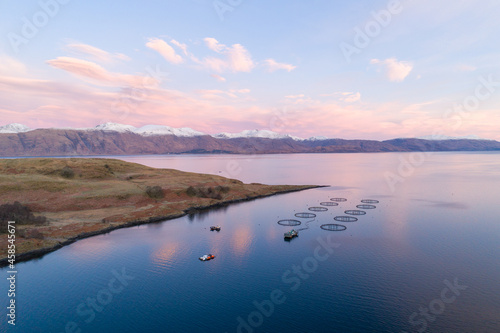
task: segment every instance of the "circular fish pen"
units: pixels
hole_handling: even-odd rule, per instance
[[[375,205],[365,204],[360,204],[362,205],[358,205],[355,207],[362,209],[375,209],[376,207]]]
[[[324,224],[320,226],[321,229],[329,231],[343,231],[347,229],[347,227],[343,225],[337,224]]]
[[[365,211],[359,210],[348,210],[344,211],[345,214],[354,215],[365,215],[366,213]]]
[[[286,219],[282,220],[279,220],[277,223],[283,226],[297,226],[301,224],[301,221],[292,219]]]
[[[358,221],[358,218],[351,216],[338,216],[334,217],[334,220],[342,222],[354,222]]]
[[[334,202],[344,202],[348,200],[345,198],[331,198],[330,200]]]
[[[363,203],[370,204],[375,204],[380,202],[378,200],[368,199],[364,199],[360,201]]]
[[[319,212],[323,212],[329,210],[325,207],[309,207],[308,210],[311,211]]]
[[[296,213],[295,216],[301,218],[312,218],[316,217],[316,214],[312,213],[304,212],[300,212],[302,213]]]
[[[323,206],[338,206],[338,203],[334,202],[321,202],[320,205]]]

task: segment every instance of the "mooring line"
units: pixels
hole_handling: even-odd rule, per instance
[[[300,231],[304,230],[309,229],[309,223],[314,221],[317,219],[314,219],[307,221],[304,223],[306,226],[306,227],[298,229],[296,229],[296,231]]]

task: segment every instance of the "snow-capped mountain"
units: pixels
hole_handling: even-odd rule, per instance
[[[118,132],[122,133],[131,132],[146,137],[150,136],[173,135],[179,137],[192,137],[208,135],[208,134],[194,130],[188,127],[178,128],[160,125],[146,125],[139,128],[130,125],[107,122],[91,128],[63,128],[67,130],[99,131]],[[312,143],[318,141],[322,141],[331,139],[325,136],[316,136],[305,139],[287,134],[283,134],[268,130],[252,129],[254,130],[247,130],[237,133],[232,133],[224,132],[216,134],[210,136],[217,139],[252,138],[283,139],[291,139],[298,142],[308,142]],[[443,140],[478,140],[491,141],[493,140],[484,139],[476,135],[460,136],[431,135],[416,137],[416,139],[430,140],[434,141]],[[17,123],[12,123],[0,127],[0,133],[8,133],[12,134],[29,132],[34,130],[27,126]],[[52,128],[55,129],[62,129],[60,128]]]
[[[77,130],[90,131],[104,131],[125,133],[129,132],[138,134],[142,136],[173,135],[180,137],[191,137],[207,135],[206,133],[200,132],[187,127],[180,128],[176,128],[160,125],[146,125],[139,128],[130,125],[107,122],[91,128],[52,128],[55,129]],[[216,134],[211,136],[218,139],[249,138],[285,139],[292,139],[296,141],[319,141],[329,139],[324,136],[318,136],[305,139],[287,134],[283,134],[267,130],[253,129],[255,130],[247,130],[237,133],[231,133],[225,132]],[[0,127],[0,133],[20,133],[33,130],[24,125],[15,123]]]
[[[143,136],[166,135],[173,135],[183,137],[190,137],[206,135],[207,134],[188,128],[173,128],[168,126],[158,125],[146,125],[139,128],[133,126],[108,122],[92,128],[82,129],[85,130],[89,130],[94,131],[96,130],[122,132],[120,133],[130,132],[138,134]]]
[[[308,141],[317,141],[328,140],[329,138],[325,136],[313,136],[315,137],[311,137],[307,139],[304,140]]]
[[[430,136],[424,138],[439,141],[416,143],[415,138],[404,138],[381,141],[371,140],[351,140],[331,139],[321,136],[304,139],[267,130],[249,130],[238,133],[222,133],[211,136],[188,128],[175,128],[157,125],[149,125],[138,128],[132,126],[113,123],[105,123],[92,128],[52,128],[32,130],[22,124],[11,124],[0,127],[0,156],[58,156],[81,155],[129,155],[152,154],[174,154],[227,153],[234,154],[321,153],[395,152],[419,151],[423,149],[430,151],[500,151],[500,142],[493,140],[485,140],[476,136],[460,137]]]
[[[145,136],[160,135],[173,135],[183,137],[190,137],[208,135],[206,134],[186,127],[182,128],[173,128],[168,126],[156,125],[147,125],[140,128],[134,130],[135,133]]]
[[[118,124],[116,123],[109,122],[102,124],[98,125],[95,127],[90,129],[91,130],[115,131],[118,132],[134,132],[136,129],[136,127],[129,125]],[[84,130],[88,130],[88,129],[84,129]]]
[[[239,133],[229,133],[225,132],[212,135],[215,138],[223,139],[242,138],[250,138],[252,137],[257,138],[282,139],[286,139],[290,138],[297,141],[302,141],[304,139],[286,134],[282,134],[278,133],[268,130],[260,130],[256,129],[254,130],[245,130]]]
[[[429,135],[425,136],[417,137],[417,139],[430,140],[489,140],[480,137],[476,135],[471,135],[455,137],[451,136],[441,135]]]
[[[0,133],[22,133],[27,132],[32,130],[28,127],[22,124],[16,123],[11,123],[11,124],[0,126]]]

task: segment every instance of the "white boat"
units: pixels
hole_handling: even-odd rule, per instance
[[[211,254],[207,254],[209,255],[203,255],[203,256],[198,259],[202,261],[207,261],[215,258],[215,256]]]

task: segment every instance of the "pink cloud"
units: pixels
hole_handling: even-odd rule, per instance
[[[194,60],[196,61],[204,67],[212,71],[218,72],[220,73],[226,71],[229,66],[227,61],[224,60],[219,58],[209,57],[207,57],[202,60],[204,61]]]
[[[334,97],[341,101],[348,103],[353,103],[361,100],[361,95],[359,92],[353,93],[355,92],[334,92],[336,93],[326,94],[321,94],[318,96],[325,97]]]
[[[184,55],[188,55],[187,46],[188,45],[179,42],[173,39],[170,42],[174,45],[179,48],[183,51]]]
[[[296,66],[290,64],[280,63],[277,62],[273,59],[268,59],[264,61],[264,63],[268,69],[269,72],[273,72],[277,70],[285,70],[289,72],[290,72],[296,68]]]
[[[230,46],[221,43],[216,39],[211,37],[207,37],[203,39],[206,47],[217,55],[209,55],[201,58],[187,51],[187,45],[172,39],[170,43],[181,49],[185,56],[193,62],[199,65],[203,68],[217,73],[234,72],[232,73],[243,72],[251,72],[257,65],[253,59],[251,53],[242,45],[237,43]],[[184,62],[184,58],[177,54],[172,46],[163,40],[156,38],[151,38],[146,46],[157,51],[168,61],[175,64],[179,64]],[[264,66],[266,67],[268,72],[273,72],[279,70],[285,70],[289,72],[297,67],[293,65],[284,63],[280,63],[270,58],[263,61]],[[214,77],[221,81],[219,77]]]
[[[380,66],[384,71],[387,77],[390,81],[399,82],[403,81],[409,74],[413,70],[413,65],[411,62],[403,61],[399,61],[395,58],[390,58],[385,60],[373,59],[370,62],[370,64],[374,64]]]
[[[1,55],[0,53],[0,75],[16,75],[14,76],[22,75],[26,74],[27,70],[26,66],[23,63],[16,59],[8,56],[6,55]]]
[[[250,93],[250,89],[230,89],[229,91],[219,90],[211,89],[213,90],[200,90],[196,91],[202,98],[207,99],[220,99],[224,97],[237,98],[238,98],[238,94],[246,94]]]
[[[227,54],[229,62],[229,66],[233,72],[250,72],[255,65],[249,53],[242,45],[238,44],[234,44],[232,47],[227,50]]]
[[[227,79],[219,75],[215,74],[211,74],[210,76],[220,82],[225,82],[226,80]]]
[[[47,61],[48,64],[55,68],[61,69],[75,76],[86,80],[92,83],[105,86],[121,86],[125,85],[136,86],[146,86],[157,85],[159,82],[155,78],[148,76],[140,76],[117,73],[110,72],[99,65],[89,61],[68,57],[59,57],[55,59]]]
[[[237,96],[233,92],[220,90],[212,89],[209,89],[205,90],[198,90],[197,92],[202,98],[207,99],[219,99],[224,97],[225,96],[233,98],[237,98]]]
[[[179,64],[183,62],[184,61],[182,57],[176,53],[174,49],[168,43],[161,39],[155,38],[150,38],[148,42],[147,41],[146,46],[156,51],[161,55],[168,61],[174,64]],[[177,46],[181,45],[177,42]]]
[[[344,99],[345,102],[350,103],[356,102],[360,100],[361,99],[361,95],[358,91],[357,93],[352,93],[347,95]]]
[[[231,72],[250,72],[256,66],[250,54],[246,48],[240,44],[234,44],[229,47],[220,43],[214,38],[205,38],[204,40],[207,47],[211,50],[221,55],[223,57],[216,57],[210,56],[206,57],[202,60],[200,60],[194,56],[191,57],[193,61],[212,71],[218,72],[218,73],[230,71]]]
[[[319,102],[299,104],[290,103],[279,109],[242,104],[239,97],[248,93],[245,89],[231,90],[209,90],[199,91],[194,95],[172,90],[158,88],[146,90],[141,96],[131,96],[127,90],[105,93],[95,89],[86,88],[58,90],[57,83],[40,80],[21,80],[8,91],[0,94],[5,106],[1,109],[2,123],[20,122],[33,128],[40,127],[90,127],[106,121],[118,122],[138,126],[149,124],[160,124],[178,127],[189,127],[207,133],[214,133],[226,131],[237,132],[248,129],[249,123],[262,129],[269,129],[302,137],[321,135],[354,139],[386,139],[398,137],[412,137],[433,134],[436,130],[443,134],[456,136],[474,134],[487,138],[500,139],[496,126],[500,121],[500,116],[496,110],[477,110],[459,124],[456,118],[433,117],[430,111],[441,105],[416,105],[406,106],[395,103],[377,105],[347,104],[340,102]],[[22,108],[13,104],[28,91],[34,91],[30,95],[35,105]],[[37,87],[46,86],[45,91],[35,92]],[[7,83],[4,78],[0,78],[0,88]],[[407,109],[412,112],[394,112]]]
[[[65,46],[67,49],[77,54],[88,57],[93,60],[104,63],[111,63],[117,60],[127,61],[131,59],[124,54],[118,53],[111,53],[90,45],[81,43],[71,43]]]
[[[227,46],[218,42],[215,38],[212,38],[208,37],[203,39],[207,47],[213,51],[219,53],[224,50],[227,49]]]
[[[237,132],[247,129],[249,125],[302,137],[321,135],[354,139],[387,139],[397,137],[412,137],[432,134],[437,131],[445,135],[457,136],[472,134],[493,139],[500,139],[497,129],[500,117],[496,108],[474,110],[462,119],[457,114],[443,118],[443,112],[447,106],[441,101],[422,102],[418,104],[406,105],[399,103],[370,103],[366,102],[352,103],[360,98],[360,94],[355,92],[338,92],[334,101],[314,100],[302,94],[288,96],[279,108],[259,105],[250,100],[250,89],[238,88],[224,90],[206,89],[190,92],[162,88],[158,84],[145,87],[141,85],[145,77],[111,72],[92,62],[68,57],[60,57],[47,62],[53,67],[62,69],[76,76],[100,83],[96,85],[91,85],[0,75],[0,99],[2,103],[0,111],[2,124],[15,122],[24,124],[32,128],[43,127],[90,127],[108,121],[140,126],[148,124],[161,124],[176,127],[189,127],[206,133]]]

